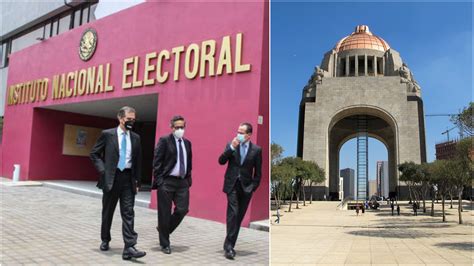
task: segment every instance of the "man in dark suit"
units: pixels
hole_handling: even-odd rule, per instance
[[[192,153],[191,142],[183,137],[186,124],[183,116],[174,116],[170,123],[172,133],[160,138],[154,152],[153,171],[154,178],[153,189],[157,189],[158,207],[158,228],[160,245],[162,250],[165,254],[171,254],[171,250],[169,236],[177,227],[188,212],[189,206],[189,188],[192,184],[191,172],[192,168]],[[175,207],[174,211],[171,215],[172,203],[174,203]]]
[[[224,151],[219,158],[219,164],[223,165],[227,163],[227,169],[225,173],[225,178],[223,191],[227,194],[227,215],[226,219],[227,233],[224,245],[225,257],[232,260],[236,254],[234,248],[238,236],[241,223],[244,217],[253,192],[258,188],[261,177],[262,151],[260,147],[250,141],[252,133],[252,125],[249,123],[241,123],[238,129],[237,135],[226,147]]]
[[[135,196],[140,185],[142,156],[141,151],[141,144],[139,135],[131,131],[135,120],[135,109],[125,106],[120,109],[117,115],[119,122],[119,127],[103,130],[91,152],[90,157],[100,175],[97,187],[103,190],[102,205],[101,243],[100,250],[107,251],[111,240],[110,230],[114,213],[118,200],[120,200],[120,211],[122,219],[122,234],[125,245],[122,256],[124,260],[143,257],[147,254],[134,248],[137,242],[137,234],[134,230],[134,206]]]

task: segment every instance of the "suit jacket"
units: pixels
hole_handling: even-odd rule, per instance
[[[240,144],[233,151],[230,147],[230,143],[227,144],[224,151],[219,158],[219,164],[223,165],[227,163],[227,168],[225,174],[225,178],[223,190],[227,194],[231,192],[238,178],[240,178],[242,188],[246,193],[250,193],[256,190],[260,184],[261,176],[262,152],[261,147],[249,141],[249,145],[245,160],[241,166],[240,161],[241,161],[240,154]]]
[[[169,176],[176,164],[177,160],[178,153],[174,135],[170,134],[171,135],[164,136],[160,138],[154,152],[153,169],[153,173],[154,179],[152,189],[156,189],[162,185],[165,177]],[[190,186],[192,185],[192,151],[191,142],[183,137],[184,145],[186,151],[187,159],[186,170],[186,174],[185,178]]]
[[[120,156],[117,132],[117,128],[113,128],[109,129],[103,130],[100,136],[91,151],[90,157],[100,175],[97,186],[105,192],[111,191],[114,181],[115,174]],[[134,132],[130,131],[132,167],[131,171],[132,173],[132,178],[135,182],[132,183],[134,193],[136,193],[136,187],[140,185],[142,175],[141,171],[142,157],[140,136]]]

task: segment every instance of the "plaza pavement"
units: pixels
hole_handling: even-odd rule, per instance
[[[366,211],[364,215],[356,216],[355,211],[341,210],[336,209],[339,202],[313,201],[312,204],[295,209],[293,204],[291,213],[285,212],[289,209],[286,204],[280,211],[281,217],[279,225],[275,223],[275,211],[272,211],[271,242],[271,265],[297,265],[301,264],[322,265],[473,265],[474,261],[473,252],[473,217],[472,203],[464,201],[463,225],[458,225],[457,204],[453,209],[449,209],[449,202],[446,203],[447,221],[443,224],[441,214],[441,202],[435,205],[435,217],[431,217],[428,208],[426,214],[419,212],[419,216],[414,216],[407,203],[401,204],[401,216],[391,216],[389,205],[383,205],[379,211]]]
[[[147,252],[146,257],[133,261],[123,261],[121,257],[123,246],[119,205],[116,209],[111,232],[112,236],[111,249],[106,252],[99,251],[100,233],[101,199],[58,190],[43,186],[8,186],[0,184],[0,226],[1,232],[0,265],[32,264],[37,265],[95,265],[106,264],[110,265],[138,263],[176,265],[218,265],[222,264],[259,265],[268,265],[269,247],[268,232],[245,228],[241,229],[236,248],[237,255],[234,261],[226,260],[223,254],[222,246],[225,235],[225,224],[187,216],[171,237],[172,255],[166,255],[160,251],[156,229],[157,219],[156,210],[135,206],[135,229],[138,234],[138,248]]]

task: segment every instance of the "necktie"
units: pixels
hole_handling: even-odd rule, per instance
[[[125,168],[126,160],[127,140],[126,137],[126,133],[124,132],[123,131],[122,136],[120,152],[120,155],[118,167],[122,172]]]
[[[185,174],[185,170],[184,159],[183,149],[181,143],[182,143],[182,139],[180,139],[178,140],[179,146],[179,173],[180,177],[184,178]]]
[[[246,149],[247,145],[246,144],[242,144],[240,148],[240,155],[241,165],[243,165],[245,159],[246,153]]]

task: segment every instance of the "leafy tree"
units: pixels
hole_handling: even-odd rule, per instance
[[[474,122],[473,115],[474,103],[470,102],[468,107],[463,108],[459,114],[451,116],[451,122],[452,122],[457,125],[460,130],[460,134],[463,135],[467,135],[468,137],[472,137],[474,132]]]
[[[325,171],[316,163],[312,161],[307,161],[311,174],[309,179],[308,180],[309,185],[310,189],[310,203],[312,203],[313,193],[312,189],[313,185],[313,184],[317,184],[325,181]]]
[[[465,186],[469,186],[472,182],[473,178],[473,159],[474,155],[473,148],[473,137],[469,137],[458,142],[456,146],[456,155],[454,160],[452,160],[451,165],[452,182],[453,190],[457,193],[458,199],[458,208],[459,224],[463,224],[462,215],[462,194]]]
[[[287,190],[287,185],[295,175],[294,169],[293,169],[287,165],[281,163],[282,155],[284,151],[283,147],[278,144],[273,142],[271,145],[271,177],[272,191],[275,198],[276,204],[278,209],[280,208],[282,199],[285,199]]]
[[[427,193],[430,187],[429,184],[428,176],[426,168],[419,164],[412,162],[405,162],[399,165],[399,170],[401,173],[400,180],[405,182],[408,186],[410,195],[410,199],[419,203],[421,199],[423,202],[423,211],[426,212],[426,199]]]
[[[277,207],[279,209],[281,206],[281,200],[285,198],[288,195],[285,195],[288,189],[288,185],[291,181],[291,180],[295,175],[295,170],[287,164],[281,163],[272,166],[271,171],[271,175],[273,190]]]
[[[445,160],[435,160],[434,162],[430,163],[428,168],[429,170],[431,179],[433,183],[435,183],[442,200],[442,212],[443,222],[447,221],[446,220],[445,213],[445,201],[446,197],[449,192],[451,181],[449,177],[451,176],[450,170],[451,166],[449,165],[451,161]]]

